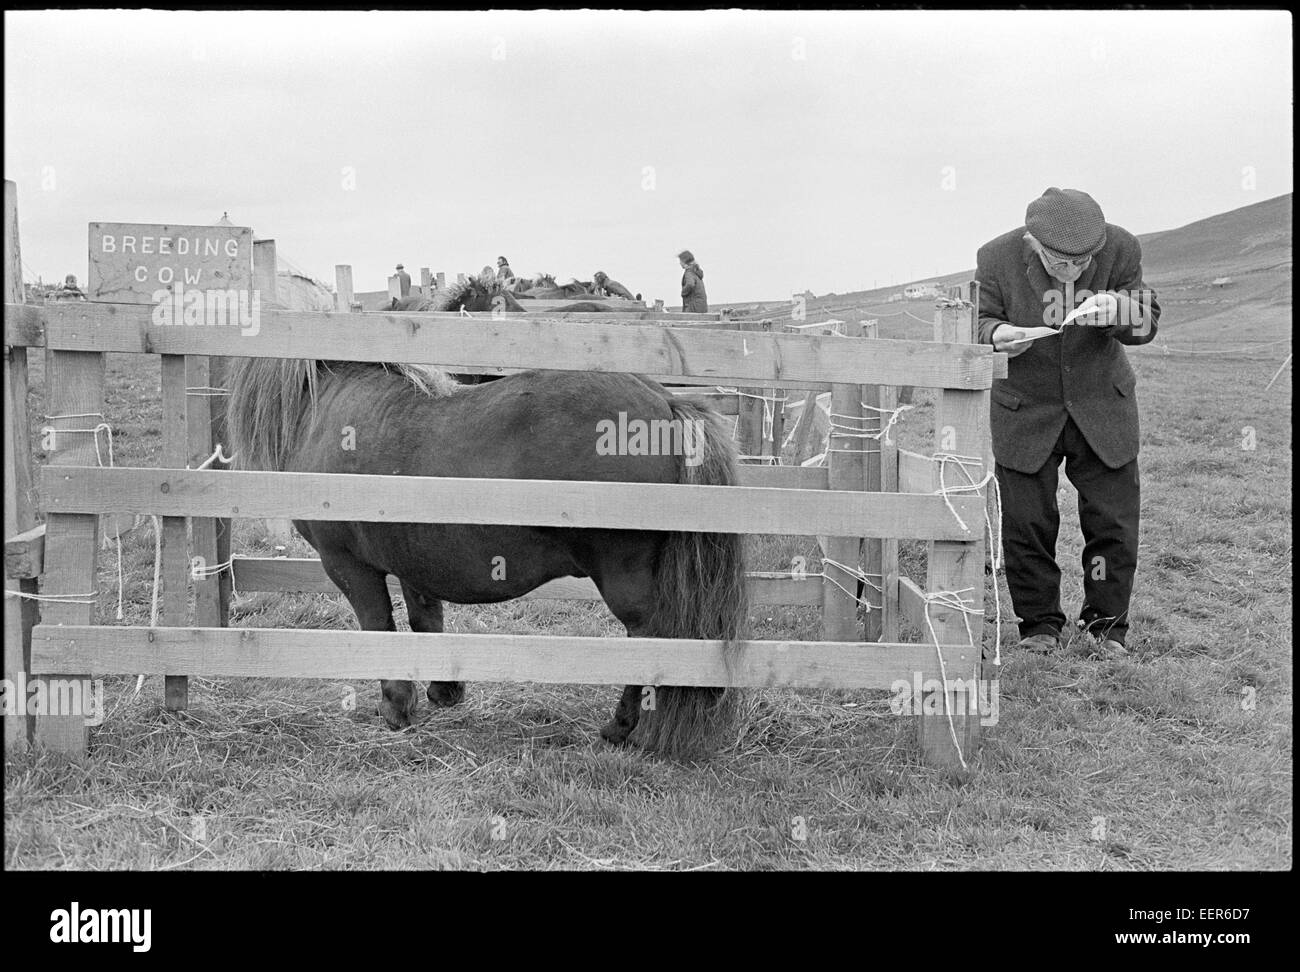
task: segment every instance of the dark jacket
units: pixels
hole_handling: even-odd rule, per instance
[[[1065,315],[1093,293],[1110,292],[1119,298],[1121,323],[1108,328],[1067,325],[1058,336],[1035,340],[1026,351],[1008,360],[1008,378],[994,380],[991,395],[991,427],[994,457],[1000,464],[1027,474],[1037,472],[1046,462],[1068,417],[1072,417],[1089,445],[1107,467],[1119,468],[1136,458],[1139,446],[1139,423],[1134,374],[1121,345],[1142,345],[1155,339],[1160,311],[1155,295],[1143,284],[1140,245],[1134,236],[1118,226],[1106,224],[1107,242],[1077,281],[1066,285],[1049,276],[1025,238],[1023,226],[1002,235],[978,249],[976,276],[980,284],[978,341],[992,344],[992,333],[1001,322],[1022,326],[1058,326]]]
[[[411,278],[403,269],[395,273],[398,278],[400,294],[402,298],[410,296]]]
[[[683,312],[704,313],[708,311],[706,288],[703,282],[703,270],[697,263],[691,262],[684,270],[681,295],[683,300]]]

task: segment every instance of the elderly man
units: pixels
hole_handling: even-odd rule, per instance
[[[692,253],[687,249],[678,254],[679,263],[683,270],[681,295],[683,303],[683,312],[695,312],[704,313],[708,311],[707,296],[703,280],[703,272],[696,262]]]
[[[396,274],[399,286],[400,296],[404,298],[410,296],[411,278],[406,272],[402,263],[396,264]]]
[[[593,293],[598,296],[616,296],[631,300],[635,299],[632,293],[618,281],[610,279],[603,271],[597,271],[593,277]]]
[[[1160,310],[1154,294],[1143,284],[1140,245],[1132,233],[1106,222],[1100,206],[1084,191],[1050,188],[1028,206],[1025,223],[979,248],[976,274],[980,284],[979,339],[1010,355],[1007,378],[994,381],[991,396],[991,426],[996,472],[1001,495],[1006,573],[1024,649],[1044,653],[1058,649],[1066,619],[1060,604],[1060,571],[1055,558],[1059,527],[1058,472],[1062,460],[1078,495],[1083,539],[1084,598],[1076,624],[1099,641],[1105,654],[1124,655],[1138,547],[1140,499],[1138,465],[1139,423],[1134,374],[1122,345],[1145,345],[1155,337]]]

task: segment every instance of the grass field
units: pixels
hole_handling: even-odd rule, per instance
[[[680,764],[601,744],[596,733],[616,700],[616,688],[474,683],[458,708],[421,712],[417,726],[393,734],[374,716],[377,683],[191,679],[191,709],[175,715],[162,710],[162,678],[106,680],[108,714],[82,764],[44,753],[6,760],[5,863],[7,868],[932,869],[1282,869],[1291,867],[1292,776],[1291,371],[1263,392],[1282,355],[1165,355],[1150,347],[1132,351],[1142,414],[1143,530],[1128,659],[1101,660],[1081,641],[1054,658],[1004,656],[998,725],[987,732],[974,779],[961,786],[919,763],[912,720],[891,716],[884,692],[762,691],[747,695],[743,730],[734,744],[706,763]],[[110,356],[108,412],[118,465],[157,465],[160,409],[156,356]],[[602,605],[522,600],[492,607],[448,607],[448,631],[622,634]],[[123,540],[124,618],[118,623],[116,556],[111,548],[101,557],[99,618],[106,623],[147,624],[154,548],[147,523]],[[232,611],[232,625],[339,629],[356,623],[340,596],[240,595]],[[1077,610],[1081,595],[1080,540],[1074,500],[1061,499],[1065,610]],[[815,637],[818,617],[808,610],[770,609],[756,616],[757,637]],[[796,552],[817,560],[813,540],[760,538],[752,550],[752,569],[783,569]],[[918,408],[901,425],[904,446],[925,448],[927,411]],[[236,550],[272,550],[256,522],[239,523]],[[32,425],[42,415],[42,368],[33,360]],[[908,546],[904,571],[920,577],[920,550]],[[1004,645],[1016,635],[1008,608],[1001,630]],[[311,553],[296,537],[289,555]]]

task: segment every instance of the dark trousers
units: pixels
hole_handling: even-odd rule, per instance
[[[1139,473],[1136,459],[1118,469],[1109,469],[1090,448],[1074,421],[1069,418],[1046,464],[1034,474],[1025,474],[995,463],[1001,498],[1006,575],[1022,638],[1036,634],[1061,632],[1066,620],[1060,605],[1060,571],[1055,556],[1060,520],[1057,498],[1059,466],[1064,458],[1067,475],[1078,491],[1080,520],[1083,539],[1084,600],[1078,618],[1095,637],[1125,642],[1128,628],[1128,614],[1137,560],[1140,507]]]

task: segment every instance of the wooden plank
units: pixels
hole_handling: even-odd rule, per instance
[[[59,302],[6,309],[6,336],[13,332],[16,344],[38,335],[43,323],[46,347],[80,350],[429,363],[631,373],[659,376],[706,378],[713,384],[785,386],[798,382],[905,383],[928,386],[975,389],[991,387],[995,354],[990,346],[948,345],[911,341],[850,342],[838,337],[785,334],[748,334],[712,329],[685,329],[631,324],[567,323],[538,318],[507,320],[421,320],[420,315],[374,314],[367,316],[366,341],[356,341],[356,321],[328,312],[263,310],[256,327],[154,325],[148,306]]]
[[[832,424],[827,443],[828,491],[843,491],[858,498],[880,500],[886,497],[866,493],[864,440],[850,434],[861,427],[863,386],[856,384],[837,384],[832,386],[830,411]],[[857,579],[844,569],[827,562],[823,564],[823,638],[842,642],[862,640],[858,620]],[[859,569],[861,541],[857,530],[820,530],[824,561],[833,561],[855,570]],[[869,343],[861,339],[861,324],[846,322],[840,344],[850,350]]]
[[[898,579],[898,590],[899,612],[902,621],[922,632],[924,637],[929,638],[924,614],[925,602],[924,592],[909,578],[900,575]]]
[[[102,353],[57,350],[50,353],[46,382],[49,426],[55,430],[53,448],[47,451],[46,473],[64,468],[96,462],[95,437],[90,434],[57,430],[91,428],[103,413],[105,361]],[[85,596],[97,591],[96,561],[99,544],[99,516],[84,513],[47,512],[43,596]],[[35,719],[34,738],[36,744],[77,757],[85,755],[89,731],[84,713],[39,714]],[[92,625],[96,611],[92,596],[89,603],[74,601],[42,601],[41,620],[48,625]],[[84,699],[92,696],[87,666],[64,669],[66,694],[53,681],[34,678],[28,680],[48,697],[70,694]]]
[[[879,641],[883,638],[885,597],[884,538],[865,538],[862,542],[862,568],[868,582],[863,585],[861,597],[869,606],[864,619],[864,636],[866,641]],[[877,409],[882,407],[884,386],[879,384],[861,385],[862,420],[859,424],[867,431],[877,433],[884,428],[885,418]],[[863,441],[866,454],[863,460],[864,472],[864,490],[879,492],[882,488],[882,442],[876,438]],[[879,340],[878,321],[872,320],[860,325],[864,339]]]
[[[764,427],[764,413],[767,405],[762,397],[765,389],[757,387],[742,387],[737,389],[737,420],[735,432],[738,453],[743,457],[759,457],[765,454],[763,435]],[[742,353],[749,353],[749,334],[772,333],[772,324],[771,320],[739,322],[742,333]]]
[[[263,294],[261,304],[263,309],[278,307],[276,283],[278,271],[278,260],[275,240],[255,240],[253,251],[253,270],[255,285]],[[268,518],[265,524],[270,537],[282,543],[286,542],[292,533],[291,523],[286,517]],[[355,322],[351,322],[353,329],[355,336]]]
[[[794,450],[792,458],[795,463],[801,463],[813,457],[823,448],[818,432],[817,415],[819,411],[817,404],[818,392],[814,390],[808,390],[802,403],[793,438]]]
[[[933,458],[901,448],[897,450],[898,460],[898,487],[900,492],[925,494],[932,493],[938,488],[937,479],[937,463]]]
[[[64,513],[124,512],[175,516],[290,517],[303,520],[518,525],[761,534],[902,537],[955,540],[976,537],[981,527],[982,498],[952,495],[949,502],[969,525],[963,530],[940,496],[868,493],[853,489],[795,490],[758,487],[270,472],[82,467],[44,468],[41,489],[48,511]]]
[[[186,378],[187,392],[186,414],[188,466],[194,468],[208,460],[214,449],[212,440],[213,410],[224,408],[226,397],[200,393],[200,389],[209,388],[211,381],[210,359],[203,356],[188,356],[186,360]],[[193,584],[195,600],[194,623],[198,626],[220,626],[220,579],[218,575],[194,576],[192,570],[189,582]],[[191,562],[198,557],[205,569],[218,565],[216,537],[217,524],[213,518],[199,517],[191,521]]]
[[[936,649],[926,645],[838,642],[754,641],[743,643],[730,680],[723,659],[723,642],[682,639],[610,638],[360,631],[97,626],[59,627],[42,624],[33,630],[33,667],[49,675],[93,664],[97,673],[180,672],[209,676],[496,681],[524,681],[570,684],[726,685],[770,688],[889,689],[902,673],[920,672],[934,678]],[[956,668],[969,662],[966,646],[953,646],[945,650],[945,659]]]
[[[733,393],[720,392],[716,391],[708,392],[672,391],[675,396],[703,407],[709,408],[717,414],[730,416],[737,415],[739,411],[738,402],[738,396]]]
[[[337,589],[329,579],[317,558],[277,558],[235,557],[233,563],[236,589],[242,592],[319,593],[338,593]],[[815,577],[798,578],[786,573],[752,572],[748,574],[752,604],[821,605],[820,579]],[[525,599],[602,600],[598,590],[590,578],[569,578],[553,580],[524,595]],[[400,594],[400,586],[395,578],[389,577],[389,590],[394,594]]]
[[[5,422],[4,449],[4,527],[6,542],[6,559],[3,675],[9,692],[15,693],[3,722],[5,748],[16,753],[28,749],[34,723],[26,714],[26,697],[18,698],[17,689],[30,671],[30,632],[37,618],[36,602],[21,596],[37,594],[36,576],[41,572],[39,563],[11,572],[10,539],[27,536],[35,527],[35,512],[31,488],[31,452],[27,405],[28,385],[28,353],[25,347],[5,347],[3,385]],[[25,301],[18,224],[16,183],[5,179],[3,201],[4,239],[4,301],[17,306]]]
[[[763,464],[765,465],[745,465],[737,467],[737,485],[746,486],[795,489],[827,489],[829,472],[826,467],[807,467]]]
[[[161,359],[162,437],[161,462],[163,466],[184,468],[189,460],[186,379],[186,357],[177,355],[162,355]],[[188,623],[188,578],[189,570],[186,520],[184,516],[163,516],[162,521],[161,603],[163,624],[182,627]],[[169,711],[180,711],[188,708],[188,679],[183,675],[168,675],[165,680],[164,707]]]
[[[974,646],[968,665],[944,673],[950,685],[954,679],[971,679],[973,684],[981,678],[980,656],[983,635],[984,547],[984,513],[982,492],[979,496],[981,508],[974,521],[965,521],[979,532],[967,542],[935,541],[930,545],[926,587],[929,592],[956,592],[967,606],[981,613],[968,615],[939,603],[929,604],[928,611],[935,634],[925,633],[943,643],[952,643],[973,636]],[[979,746],[980,724],[977,695],[945,689],[943,699],[936,700],[935,714],[917,716],[919,744],[926,762],[957,772],[971,769]],[[936,404],[936,453],[982,457],[984,452],[983,440],[988,434],[988,394],[984,392],[943,390]],[[968,481],[950,461],[943,477],[949,487]],[[965,466],[975,483],[984,475],[981,458],[976,466]],[[923,712],[928,706],[928,700],[922,700]]]
[[[182,301],[184,290],[250,290],[252,229],[223,224],[193,225],[91,222],[89,226],[89,270],[85,295],[89,300],[140,304],[152,307],[168,292]]]
[[[217,564],[227,563],[231,556],[232,527],[230,518],[218,518],[213,520],[215,535],[215,555]],[[215,404],[210,413],[211,442],[214,448],[219,444],[229,447],[229,441],[226,433],[225,410],[226,397],[215,399]],[[214,624],[221,626],[227,626],[231,592],[231,576],[229,571],[223,571],[218,576],[217,610],[218,616]],[[209,357],[209,382],[213,387],[226,388],[227,357]],[[224,471],[226,467],[218,462],[214,468]]]
[[[344,313],[351,312],[354,298],[352,267],[348,265],[336,265],[336,298],[335,305],[336,311]]]
[[[881,567],[883,595],[881,641],[900,641],[899,595],[898,590],[900,575],[898,538],[886,538],[881,541]],[[882,437],[880,444],[880,488],[882,492],[895,493],[899,492],[899,447],[893,431],[886,437]],[[891,410],[899,407],[897,386],[883,385],[879,387],[879,402],[882,409]],[[890,417],[882,413],[885,422]]]
[[[7,539],[4,546],[5,574],[7,578],[18,579],[34,579],[40,577],[43,572],[45,537],[45,525],[41,524]],[[13,518],[16,524],[24,518],[18,515]],[[11,492],[6,490],[7,502]]]

